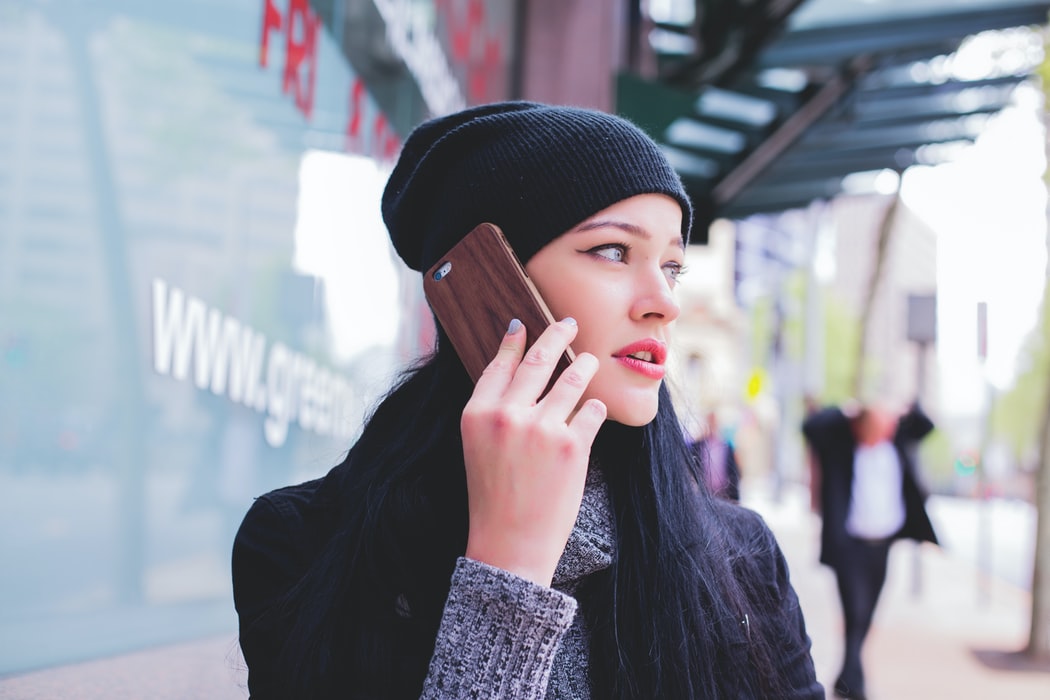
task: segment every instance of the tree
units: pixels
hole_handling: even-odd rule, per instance
[[[1037,524],[1033,573],[1031,622],[1029,640],[1026,650],[1029,657],[1041,661],[1050,661],[1050,380],[1044,384],[1044,398],[1039,437],[1039,455],[1036,478],[1035,500]],[[1050,284],[1044,291],[1041,319],[1041,328],[1045,350],[1050,344],[1045,342],[1050,332]],[[1044,59],[1039,71],[1044,93],[1050,100],[1050,55]],[[1043,146],[1050,157],[1050,129]],[[1050,128],[1050,111],[1044,109],[1044,124]],[[1050,186],[1050,167],[1043,177]],[[1048,227],[1047,244],[1050,254],[1050,227]],[[1050,255],[1048,255],[1048,276],[1050,276]],[[1044,361],[1050,353],[1043,352]]]
[[[1050,661],[1050,380],[1044,384],[1044,396],[1039,435],[1039,455],[1035,480],[1036,532],[1032,588],[1032,604],[1029,640],[1026,649],[1028,656],[1039,661]],[[1050,331],[1050,285],[1047,285],[1043,300],[1041,326],[1044,351],[1050,346],[1046,341]],[[1042,360],[1050,359],[1050,353],[1042,352]],[[1048,235],[1048,252],[1050,252],[1050,235]]]
[[[899,185],[898,190],[891,200],[885,211],[881,220],[875,245],[873,265],[865,291],[860,320],[860,333],[857,343],[853,382],[853,397],[864,397],[864,387],[869,369],[868,363],[867,340],[875,303],[883,278],[889,247],[894,234],[897,211],[900,203]],[[898,184],[900,180],[898,172]]]

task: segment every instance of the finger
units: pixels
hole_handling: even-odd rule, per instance
[[[557,418],[562,421],[567,421],[570,415],[577,407],[584,392],[598,370],[599,363],[596,357],[589,353],[581,353],[570,366],[563,371],[548,393],[538,404],[544,414]]]
[[[522,358],[506,391],[508,400],[532,403],[538,399],[547,386],[558,360],[576,336],[577,328],[575,319],[567,318],[549,326],[526,352]]]
[[[592,445],[597,433],[606,419],[607,415],[607,407],[601,400],[592,398],[587,400],[572,417],[569,422],[569,428],[575,433],[588,445]]]
[[[472,396],[483,399],[500,397],[509,385],[522,358],[526,342],[526,332],[520,320],[512,319],[498,349],[496,354],[478,379]]]

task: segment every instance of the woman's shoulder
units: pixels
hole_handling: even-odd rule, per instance
[[[318,536],[321,515],[315,501],[323,479],[313,480],[276,489],[256,498],[242,520],[234,539],[232,557],[232,573],[235,602],[240,613],[254,612],[257,607],[264,606],[273,595],[284,590],[300,577],[319,548],[323,538]]]
[[[305,525],[315,498],[323,481],[322,477],[297,484],[281,487],[268,492],[255,499],[244,517],[236,537],[235,541],[267,534],[276,534],[280,532],[290,534]]]

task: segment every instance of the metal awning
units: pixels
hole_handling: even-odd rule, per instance
[[[864,3],[845,0],[762,0],[749,4],[749,15],[722,19],[722,25],[700,29],[705,11],[711,19],[710,0],[697,0],[696,18],[688,24],[658,24],[649,36],[658,56],[659,75],[654,81],[623,73],[619,78],[617,111],[641,124],[662,144],[697,204],[700,239],[710,219],[786,210],[843,193],[843,181],[849,174],[886,169],[901,171],[916,163],[942,163],[957,151],[950,146],[972,142],[981,132],[988,118],[1010,104],[1017,85],[1028,78],[1033,64],[1021,55],[1012,67],[974,71],[951,71],[951,57],[969,37],[985,32],[1047,23],[1050,0],[872,0]]]

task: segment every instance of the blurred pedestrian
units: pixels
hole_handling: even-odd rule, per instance
[[[740,473],[733,445],[721,431],[716,412],[710,411],[707,415],[703,434],[691,442],[690,448],[697,459],[704,478],[712,494],[738,503],[740,498]]]
[[[872,621],[878,599],[886,578],[888,555],[892,542],[901,538],[937,543],[936,537],[925,507],[926,492],[920,486],[912,456],[915,446],[935,427],[916,401],[903,416],[880,405],[841,408],[832,406],[815,412],[805,419],[802,428],[820,471],[820,505],[822,517],[821,561],[835,571],[845,624],[845,650],[842,668],[833,687],[837,697],[864,700],[866,693],[860,652]]]

